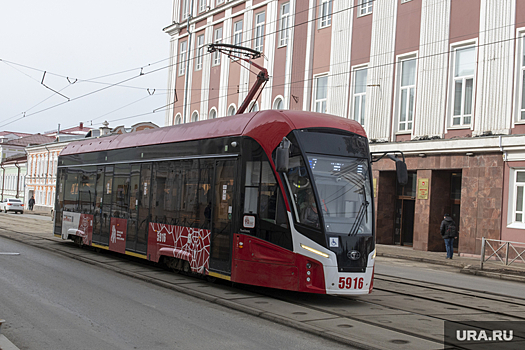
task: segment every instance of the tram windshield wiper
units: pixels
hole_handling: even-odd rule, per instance
[[[359,210],[354,223],[348,235],[349,236],[353,236],[357,234],[362,221],[366,215],[368,204],[369,206],[369,202],[365,199],[362,203]]]

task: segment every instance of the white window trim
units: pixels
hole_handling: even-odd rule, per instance
[[[222,4],[226,1],[224,0],[216,0],[216,4],[217,6]]]
[[[401,4],[403,4],[411,1],[413,0],[401,0]]]
[[[476,60],[476,64],[475,71],[472,77],[473,79],[472,111],[470,124],[463,124],[463,114],[461,114],[460,125],[453,125],[455,94],[455,81],[454,76],[456,52],[458,49],[462,49],[470,47],[474,47],[476,59],[477,58],[478,50],[477,40],[466,40],[468,41],[458,42],[450,46],[450,53],[449,62],[451,62],[449,74],[448,97],[449,104],[448,109],[447,126],[447,130],[469,129],[473,130],[475,114],[476,93],[477,59]],[[463,89],[462,100],[464,97],[465,88]],[[463,112],[463,100],[461,109]]]
[[[525,119],[521,119],[522,106],[523,86],[524,83],[523,74],[525,71],[525,64],[522,65],[524,59],[523,58],[525,54],[525,27],[516,29],[516,51],[515,88],[514,111],[513,126],[517,124],[525,124]]]
[[[273,101],[272,105],[272,109],[276,109],[277,105],[276,107],[276,103],[279,99],[281,101],[283,106],[283,110],[285,110],[286,109],[284,103],[284,97],[282,95],[278,95],[278,97],[277,95]]]
[[[191,122],[196,122],[200,120],[199,117],[200,119],[199,113],[196,109],[191,115]],[[194,116],[198,117],[196,118],[198,119],[194,120]]]
[[[246,111],[246,113],[257,112],[259,111],[259,105],[257,101],[252,100],[249,105]],[[255,104],[257,108],[257,110],[256,111],[252,111],[252,108]]]
[[[362,124],[360,120],[355,120],[354,117],[355,116],[354,109],[356,108],[355,103],[355,98],[358,94],[360,97],[360,101],[361,101],[362,96],[365,96],[365,113],[366,111],[366,95],[367,97],[366,86],[365,88],[365,92],[363,93],[357,93],[355,92],[355,88],[356,72],[363,69],[368,69],[368,64],[364,65],[361,65],[352,67],[351,74],[352,79],[351,80],[351,106],[350,110],[349,119],[357,121],[360,124],[363,125],[367,122],[364,119]],[[367,73],[367,82],[368,80],[368,71]],[[360,106],[361,107],[362,107],[362,103],[360,102]]]
[[[332,22],[333,4],[333,0],[320,0],[319,3],[319,11],[318,28],[321,29],[325,28],[330,27]],[[325,3],[329,10],[327,15],[323,16],[322,12],[325,5]]]
[[[508,228],[523,229],[525,230],[525,218],[524,216],[524,222],[515,222],[516,208],[517,186],[516,177],[517,179],[517,172],[525,172],[525,168],[510,168],[509,177],[509,200],[508,205],[507,226]],[[525,208],[523,208],[523,215],[525,216]]]
[[[255,28],[254,43],[254,48],[256,51],[263,52],[264,48],[265,30],[266,19],[266,15],[265,11],[263,11],[256,14],[255,17],[254,23],[255,25],[254,30]],[[264,15],[264,19],[262,23],[257,23],[257,19],[260,15]],[[261,27],[262,27],[262,32],[260,36],[258,36],[258,32]],[[258,41],[260,38],[261,43],[258,46]]]
[[[290,29],[290,13],[291,7],[290,2],[287,2],[282,4],[279,11],[279,30],[278,43],[278,47],[283,47],[288,45]],[[287,4],[288,6],[288,13],[283,16],[283,12],[284,8]],[[286,18],[286,29],[283,29],[283,18]]]
[[[182,124],[182,118],[181,113],[177,113],[174,119],[174,125],[178,125]],[[177,121],[178,120],[181,122],[177,123]]]
[[[233,114],[234,116],[236,112],[237,114],[237,108],[235,104],[236,103],[233,103],[229,105],[227,111],[227,116],[230,116],[229,112],[232,107],[234,108],[235,113]]]
[[[185,20],[189,17],[191,2],[191,0],[182,0],[181,13],[181,20]]]
[[[222,42],[223,32],[223,27],[219,27],[221,28],[216,28],[214,32],[214,43],[220,43]],[[217,66],[221,64],[221,54],[218,50],[213,53],[213,66]],[[220,37],[218,40],[217,34],[220,30]]]
[[[328,94],[328,89],[329,89],[328,85],[327,86],[327,90],[326,97],[323,99],[317,100],[317,83],[318,79],[323,77],[327,77],[327,84],[328,84],[328,72],[319,74],[313,76],[312,103],[311,111],[313,112],[326,114],[327,112],[328,114],[328,98],[327,100]],[[320,102],[322,103],[324,100],[325,104],[325,111],[317,112],[317,103]]]
[[[206,11],[208,6],[207,1],[208,0],[199,0],[199,13],[205,12]]]
[[[187,46],[188,42],[187,40],[185,41],[181,41],[179,47],[180,48],[179,55],[179,70],[178,75],[180,76],[184,75],[186,71],[187,57]],[[182,49],[182,45],[185,44],[185,48],[184,52]]]
[[[358,2],[357,13],[357,17],[360,17],[372,14],[373,12],[373,6],[374,0],[359,0]]]
[[[203,61],[204,49],[204,42],[205,42],[204,38],[204,34],[197,36],[197,49],[196,47],[197,53],[196,51],[195,70],[197,71],[202,70]],[[202,39],[202,42],[199,41]]]
[[[208,116],[208,120],[219,118],[218,117],[217,109],[214,107],[212,107],[209,112]],[[215,118],[210,118],[212,114],[212,111],[215,112]]]
[[[243,19],[241,19],[233,23],[233,29],[232,40],[233,45],[242,45],[243,41],[243,33],[244,23]],[[241,28],[240,30],[236,30],[236,25],[241,22]],[[236,60],[235,55],[240,55],[235,53],[234,53],[232,54],[233,58],[231,59]]]
[[[413,52],[411,53],[405,54],[398,56],[396,61],[397,65],[396,83],[394,107],[395,115],[395,125],[396,125],[394,134],[399,135],[412,134],[414,130],[415,113],[417,96],[418,63],[419,63],[418,59],[417,52]],[[416,73],[415,82],[413,86],[415,91],[414,100],[414,107],[412,123],[412,128],[408,130],[400,130],[400,122],[401,94],[402,86],[401,88],[402,78],[402,63],[405,61],[411,60],[416,59],[415,75]]]

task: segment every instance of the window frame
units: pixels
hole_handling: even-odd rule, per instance
[[[208,6],[207,1],[208,0],[199,0],[199,13],[205,12],[206,11]]]
[[[188,19],[190,11],[189,6],[190,8],[190,0],[182,0],[181,3],[181,20],[185,20]]]
[[[284,99],[282,95],[277,95],[279,96],[276,96],[272,104],[272,109],[277,110],[285,110],[284,105]],[[283,108],[282,109],[278,109],[278,102],[280,102],[281,103]]]
[[[192,123],[195,122],[199,121],[199,114],[197,110],[196,110],[192,113],[191,117],[191,121]]]
[[[366,16],[367,15],[372,14],[373,10],[373,4],[374,0],[358,0],[358,17]]]
[[[507,227],[512,228],[525,229],[525,182],[523,181],[518,182],[517,178],[519,173],[525,173],[525,168],[511,168],[509,174],[509,205]],[[517,210],[517,197],[518,187],[522,187],[522,201],[521,205],[522,207],[520,211]],[[521,221],[516,220],[517,213],[521,215]]]
[[[237,113],[237,109],[235,104],[233,103],[231,104],[230,104],[227,110],[227,116],[232,116],[236,114]],[[231,111],[233,107],[233,114],[230,114],[230,109]]]
[[[333,0],[320,0],[319,3],[319,19],[318,24],[319,22],[318,28],[321,29],[331,26],[332,19],[333,5]],[[323,13],[326,8],[327,13],[325,14]]]
[[[217,118],[217,109],[214,107],[213,106],[210,110],[209,114],[208,115],[208,120],[215,119]],[[212,119],[211,115],[212,117],[212,111],[215,115]]]
[[[195,62],[195,71],[203,70],[202,69],[203,64],[204,46],[204,42],[205,42],[204,38],[204,34],[200,34],[202,35],[197,36],[197,42]]]
[[[398,79],[399,83],[397,84],[398,92],[396,111],[397,117],[397,134],[411,133],[414,127],[415,105],[417,92],[416,88],[417,84],[417,66],[418,61],[416,56],[410,55],[412,56],[406,56],[398,59]],[[414,83],[403,86],[403,64],[410,61],[414,61]],[[406,120],[401,122],[402,109],[403,105],[402,100],[404,90],[409,92],[406,94],[408,103],[405,104],[406,112]],[[410,112],[410,91],[413,90],[413,101]],[[405,127],[402,129],[402,125]]]
[[[233,41],[233,45],[241,46],[243,38],[243,24],[244,26],[243,19],[242,19],[239,20],[233,23],[233,36],[232,34]],[[237,57],[241,54],[233,52],[235,53],[232,53],[232,60],[234,60],[238,59]],[[240,22],[240,30],[236,27]]]
[[[351,102],[352,104],[351,115],[351,119],[356,121],[362,125],[366,124],[365,123],[366,103],[366,83],[365,84],[364,92],[356,93],[356,87],[357,79],[356,77],[358,72],[366,70],[366,81],[367,83],[368,77],[368,65],[364,66],[357,66],[352,69],[352,75],[353,79],[352,88],[352,98]],[[358,114],[361,120],[356,119],[356,97],[360,98],[359,99],[359,109]],[[364,110],[362,109],[364,104]]]
[[[182,124],[182,118],[181,113],[177,113],[177,114],[174,119],[174,125],[178,125]]]
[[[254,48],[256,51],[263,52],[264,48],[265,26],[266,19],[266,15],[265,11],[264,11],[257,13],[255,16],[255,25],[254,29],[255,33],[254,38]],[[259,18],[262,14],[263,18],[261,23],[258,22]]]
[[[223,31],[223,27],[222,26],[220,27],[215,29],[214,34],[214,43],[217,44],[222,42]],[[212,66],[217,66],[221,64],[221,54],[217,49],[213,54],[213,62]],[[220,39],[218,35],[218,34],[220,33]]]
[[[279,13],[279,42],[278,47],[283,47],[288,45],[290,22],[289,24],[290,18],[290,2],[289,2],[282,4]],[[286,13],[284,12],[285,8],[287,8],[287,12]]]
[[[449,88],[450,100],[450,107],[449,111],[450,115],[448,126],[449,129],[457,129],[472,128],[473,126],[475,107],[476,84],[477,62],[477,43],[471,41],[469,42],[461,43],[457,44],[451,48],[451,67],[450,76],[451,76]],[[464,75],[456,77],[455,74],[457,63],[457,54],[459,50],[473,49],[475,58],[474,65],[473,74],[469,75]],[[470,114],[465,114],[465,104],[467,95],[466,90],[467,80],[472,80],[472,88]],[[461,89],[460,114],[455,115],[455,110],[457,98],[456,93],[456,84],[461,80]],[[459,119],[459,124],[454,124],[454,119]],[[465,122],[466,118],[470,118],[468,123]]]
[[[325,73],[314,76],[314,87],[312,102],[313,100],[312,107],[312,111],[314,111],[318,113],[321,113],[326,114],[328,110],[327,106],[328,88],[328,73]],[[318,99],[317,96],[319,89],[319,80],[325,78],[326,78],[326,89],[324,98]],[[318,111],[318,107],[319,103],[321,107]],[[324,112],[323,109],[323,102],[324,104]]]
[[[187,40],[180,42],[179,61],[179,70],[178,75],[181,76],[185,74],[187,61]],[[184,46],[184,51],[183,49]]]
[[[518,85],[516,88],[517,97],[516,100],[516,116],[514,119],[514,124],[525,124],[525,28],[521,28],[517,30],[517,40],[519,40],[516,45],[517,49],[517,53],[516,64],[517,68],[516,73],[516,81]]]

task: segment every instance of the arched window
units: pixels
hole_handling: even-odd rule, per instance
[[[180,114],[177,114],[176,118],[175,119],[175,125],[178,125],[182,123],[182,119]]]
[[[197,111],[193,112],[191,119],[192,122],[196,122],[199,121],[199,115]]]
[[[234,104],[233,104],[228,108],[228,112],[227,114],[228,116],[232,116],[235,115],[236,111],[236,108]]]
[[[208,119],[215,119],[217,116],[217,112],[215,108],[212,108],[209,113]]]
[[[249,112],[255,112],[259,111],[259,109],[258,102],[256,101],[252,101],[249,106],[248,111]]]
[[[284,105],[283,100],[281,97],[277,97],[274,101],[273,105],[273,109],[281,110],[284,109]]]

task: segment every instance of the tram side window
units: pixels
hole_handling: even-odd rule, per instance
[[[212,186],[214,170],[214,161],[210,160],[200,160],[199,174],[197,216],[199,223],[199,228],[207,229],[211,229],[212,201]]]
[[[114,170],[113,180],[112,203],[112,217],[128,219],[129,217],[130,173],[131,169],[129,164],[116,164]]]
[[[244,209],[244,213],[249,213],[256,214],[257,212],[258,199],[260,178],[261,161],[247,161],[246,164],[245,192]]]
[[[198,206],[198,191],[199,169],[199,160],[194,160],[192,161],[188,161],[183,168],[183,177],[182,200],[183,198],[182,209],[183,226],[194,227],[198,226],[197,218]]]
[[[170,214],[173,211],[167,210],[166,202],[169,202],[171,197],[168,176],[170,170],[169,167],[169,162],[159,162],[153,164],[153,173],[151,195],[152,193],[152,207],[151,205],[152,221],[154,222],[168,224],[172,224],[172,218]]]
[[[90,166],[82,169],[82,173],[80,176],[79,201],[79,212],[87,214],[94,214],[95,196],[96,170],[96,166]]]
[[[62,169],[58,169],[57,180],[56,198],[55,213],[55,234],[60,234],[62,225],[62,215],[64,204],[64,195],[65,181],[67,174],[66,170]]]
[[[79,178],[79,171],[77,170],[69,169],[66,178],[64,192],[64,204],[63,209],[66,211],[74,212],[78,211],[78,200]]]

